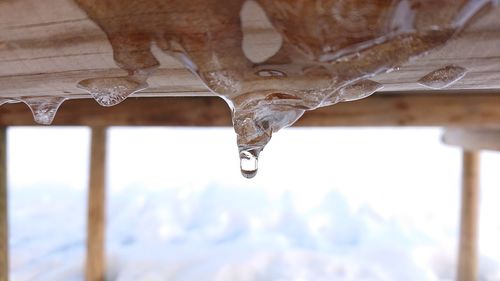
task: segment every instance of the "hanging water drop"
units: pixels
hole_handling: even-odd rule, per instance
[[[147,83],[133,77],[111,77],[109,78],[95,78],[83,80],[78,83],[78,87],[85,90],[90,93],[95,100],[102,106],[108,107],[116,105],[120,103],[133,93],[146,89],[148,87]]]
[[[66,99],[65,97],[48,97],[27,97],[19,98],[19,100],[25,103],[29,107],[32,112],[35,122],[39,124],[46,125],[50,125],[52,122],[56,114],[59,107]]]
[[[257,174],[258,168],[258,154],[253,150],[244,150],[240,151],[240,167],[242,175],[246,178],[253,178]]]
[[[419,79],[418,82],[421,85],[433,89],[441,89],[446,88],[452,85],[461,79],[467,74],[467,70],[464,68],[459,66],[449,65],[434,71],[433,71]]]

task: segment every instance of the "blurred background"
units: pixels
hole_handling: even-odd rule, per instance
[[[112,127],[108,131],[107,194],[107,232],[108,279],[121,281],[194,280],[239,281],[455,280],[461,178],[461,150],[441,144],[441,130],[431,128],[335,129],[287,129],[275,135],[260,157],[258,176],[250,180],[240,176],[238,156],[233,128],[172,128],[156,127],[140,128]],[[82,127],[10,127],[8,131],[8,156],[11,276],[14,281],[41,280],[83,281],[90,130]],[[498,198],[500,194],[500,153],[482,152],[481,165],[480,254],[480,280],[500,280],[500,227]]]

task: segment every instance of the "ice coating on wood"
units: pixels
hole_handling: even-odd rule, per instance
[[[147,84],[128,77],[111,77],[109,78],[96,78],[84,80],[79,82],[78,87],[88,91],[92,96],[101,106],[105,106],[107,107],[116,105],[125,100],[129,96],[134,93],[147,88]]]
[[[248,50],[243,47],[244,37],[240,15],[245,1],[241,0],[143,0],[133,1],[111,0],[75,0],[78,4],[105,32],[113,48],[115,61],[123,69],[131,73],[147,72],[160,64],[151,51],[151,45],[156,44],[162,51],[175,57],[202,80],[209,89],[226,100],[233,112],[233,124],[236,132],[239,151],[257,151],[256,157],[271,138],[272,134],[285,127],[292,125],[305,111],[339,102],[354,100],[368,96],[382,87],[368,78],[389,71],[413,58],[420,56],[445,44],[483,7],[493,1],[487,0],[378,0],[374,1],[358,0],[257,0],[251,5],[260,5],[270,23],[281,37],[281,46],[274,55],[267,55],[247,57]],[[143,84],[125,77],[121,78],[96,78],[80,82],[80,86],[85,87],[105,105],[112,105],[122,100],[128,95],[143,88]]]
[[[378,91],[384,88],[384,86],[378,82],[367,79],[350,84],[337,92],[326,98],[323,102],[321,106],[326,106],[335,104],[340,102],[344,102],[353,101],[361,99],[368,97]]]
[[[0,106],[1,106],[8,103],[14,103],[19,102],[15,100],[10,98],[0,98]]]
[[[465,68],[459,66],[451,65],[433,71],[427,74],[417,81],[418,83],[426,87],[433,89],[441,89],[446,88],[452,85],[461,79],[466,75],[467,71]]]
[[[53,96],[55,97],[27,97],[19,98],[19,101],[23,102],[29,107],[32,112],[35,122],[39,124],[46,125],[50,125],[55,117],[55,116],[60,105],[67,99],[63,97],[59,97]]]

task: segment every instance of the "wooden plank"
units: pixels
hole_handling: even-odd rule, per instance
[[[104,32],[71,0],[53,0],[48,3],[37,0],[0,1],[0,86],[0,97],[11,97],[45,95],[62,95],[74,97],[89,96],[75,85],[81,80],[93,77],[124,75],[125,71],[118,68],[113,59],[112,49]],[[470,70],[465,79],[454,85],[454,89],[500,89],[500,19],[500,7],[497,7],[466,28],[461,35],[445,47],[404,65],[397,71],[373,78],[384,84],[387,91],[418,90],[424,89],[416,83],[419,78],[431,71],[452,64],[462,66]],[[137,95],[143,96],[209,94],[204,85],[178,62],[167,55],[157,50],[152,50],[162,65],[149,80],[150,88]],[[267,53],[277,47],[269,42],[280,42],[277,34],[265,22],[266,17],[253,7],[253,10],[246,13],[257,20],[248,22],[243,28],[247,38],[254,38],[252,48],[244,45],[244,50],[253,50],[257,54]]]
[[[471,150],[491,150],[500,151],[500,130],[471,129],[447,129],[443,136],[443,142],[450,145],[458,146],[464,149]]]
[[[106,198],[105,179],[106,145],[106,127],[92,127],[91,148],[90,174],[88,196],[88,210],[87,233],[86,281],[104,281],[105,277],[105,196]]]
[[[7,155],[6,157],[7,149],[7,127],[0,127],[0,281],[9,281],[9,261],[8,220],[8,204],[7,181]]]
[[[338,104],[333,106],[306,113],[295,125],[300,126],[418,126],[463,127],[500,128],[500,112],[494,104],[500,103],[500,96],[489,94],[452,94],[448,95],[412,94],[380,94],[358,101]]]
[[[463,153],[463,170],[462,179],[463,183],[462,190],[460,228],[460,235],[457,277],[457,281],[473,281],[478,280],[478,230],[479,208],[479,197],[480,189],[479,185],[480,155],[478,151],[465,150]]]
[[[353,102],[343,103],[305,113],[295,126],[440,126],[447,127],[500,128],[500,95],[481,93],[474,94],[444,94],[440,95],[418,94],[385,94],[375,95],[366,99]],[[230,110],[223,100],[215,97],[181,98],[132,98],[116,106],[109,108],[100,107],[94,101],[85,99],[67,101],[61,107],[54,121],[54,125],[115,126],[231,126]],[[8,104],[0,107],[0,125],[10,125],[14,126],[35,125],[30,112],[24,104]]]

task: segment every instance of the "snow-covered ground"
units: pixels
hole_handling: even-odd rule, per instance
[[[450,280],[454,279],[460,181],[460,151],[440,144],[440,131],[436,129],[289,129],[277,134],[261,156],[260,171],[255,179],[247,180],[240,176],[234,135],[231,129],[112,128],[109,137],[108,220],[107,237],[109,280],[129,281],[279,281]],[[11,128],[9,132],[9,158],[12,280],[69,281],[82,280],[89,131],[82,128]],[[500,191],[499,154],[485,152],[483,159],[481,221],[481,280],[500,280],[500,223],[498,219]]]

